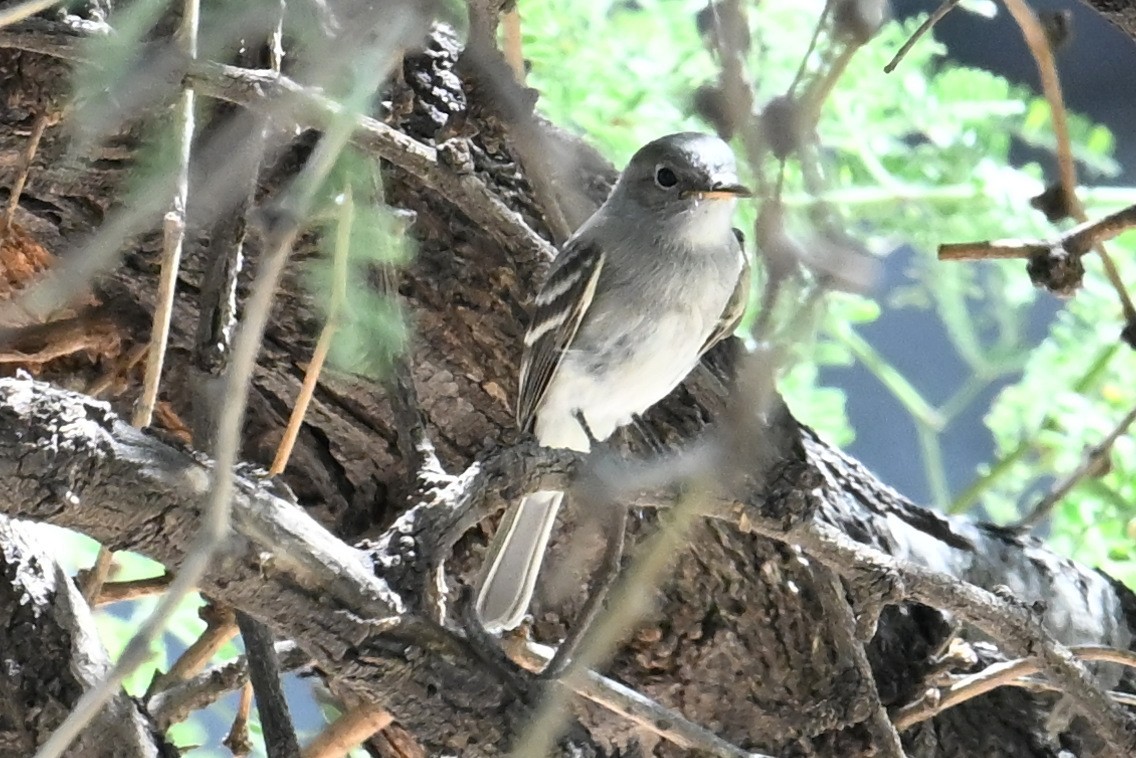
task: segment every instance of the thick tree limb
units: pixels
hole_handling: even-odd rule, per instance
[[[479,697],[475,719],[489,711],[484,700],[499,689],[461,661],[460,642],[416,620],[412,587],[430,574],[416,573],[453,524],[474,520],[486,507],[538,486],[567,488],[586,472],[577,456],[522,447],[508,450],[456,480],[447,493],[407,513],[373,550],[381,578],[367,573],[358,554],[328,535],[297,509],[245,477],[238,480],[233,525],[242,539],[208,583],[207,592],[268,622],[280,635],[294,638],[326,672],[371,701],[380,696],[400,721],[444,741],[437,709]],[[799,545],[846,577],[870,573],[876,581],[902,584],[900,595],[955,612],[1013,650],[1039,657],[1040,665],[1079,703],[1102,737],[1123,750],[1135,750],[1126,721],[1063,646],[1074,641],[1128,648],[1133,623],[1121,606],[1133,599],[1105,578],[996,531],[953,521],[879,498],[895,496],[822,446],[806,436],[803,441],[808,461],[777,464],[772,485],[753,506],[723,499],[712,515],[744,528]],[[134,430],[101,405],[78,395],[26,380],[0,380],[0,484],[0,512],[80,529],[118,549],[136,549],[175,567],[186,549],[192,521],[208,490],[208,463]],[[985,543],[992,552],[998,543],[1014,546],[1027,557],[960,573],[986,577],[983,584],[1017,586],[1019,602],[1011,602],[943,574]],[[896,542],[893,558],[842,535],[855,532],[868,541],[885,540],[889,530],[871,522],[884,517]],[[441,675],[453,689],[425,697],[416,683]],[[1024,605],[1044,596],[1048,603],[1038,622]],[[820,487],[805,499],[790,497],[809,478]],[[428,701],[434,729],[414,719]],[[662,504],[667,496],[648,494],[638,502]],[[412,662],[406,657],[411,647],[427,654]],[[461,685],[444,671],[461,668]],[[916,568],[913,560],[938,570]],[[404,672],[395,678],[392,664]]]
[[[110,666],[88,607],[75,585],[53,558],[39,546],[43,538],[26,525],[0,516],[0,605],[9,613],[0,624],[0,755],[32,755],[37,747],[61,722],[81,693],[105,676]],[[95,757],[152,758],[177,755],[177,751],[160,737],[157,724],[120,690],[75,743],[74,754]]]

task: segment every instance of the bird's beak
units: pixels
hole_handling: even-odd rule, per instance
[[[750,189],[738,183],[714,182],[708,190],[696,191],[690,193],[700,199],[735,199],[741,197],[752,197],[753,193]]]

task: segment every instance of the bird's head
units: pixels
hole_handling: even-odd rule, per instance
[[[645,145],[636,152],[619,179],[615,192],[646,209],[657,209],[670,213],[708,203],[728,203],[731,209],[736,198],[752,196],[752,192],[740,183],[734,154],[727,144],[715,136],[694,132],[683,132],[664,136]]]

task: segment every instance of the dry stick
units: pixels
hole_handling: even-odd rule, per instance
[[[1035,526],[1050,513],[1057,503],[1066,497],[1069,493],[1082,479],[1099,474],[1107,469],[1109,451],[1117,439],[1124,434],[1136,419],[1136,408],[1133,408],[1101,442],[1090,448],[1079,466],[1063,480],[1055,485],[1050,491],[1016,526],[1022,528]]]
[[[10,195],[6,211],[3,219],[0,223],[0,239],[10,230],[23,190],[30,174],[31,166],[38,148],[40,141],[51,118],[46,108],[37,117],[33,124],[32,130],[20,159],[20,168],[15,181],[10,191]]]
[[[113,563],[113,552],[100,545],[94,564],[80,580],[82,594],[88,605],[93,605],[110,573]]]
[[[164,691],[176,683],[183,681],[194,675],[202,669],[226,643],[237,634],[237,626],[233,609],[220,605],[212,605],[209,610],[212,615],[208,618],[206,629],[175,661],[168,671],[155,679],[149,688],[150,694]]]
[[[140,429],[150,425],[158,392],[171,321],[174,298],[185,234],[190,154],[195,122],[194,113],[194,93],[191,86],[183,86],[176,117],[178,123],[176,146],[179,158],[175,192],[171,207],[163,219],[163,248],[158,294],[149,342],[142,394],[135,406],[132,423]],[[197,57],[197,31],[199,19],[199,4],[194,0],[187,0],[183,9],[184,16],[178,35],[179,48],[191,61]],[[90,603],[99,595],[102,584],[106,579],[112,557],[108,549],[100,545],[95,568],[84,590],[84,595]]]
[[[231,661],[213,667],[152,697],[146,702],[146,708],[158,729],[163,732],[173,724],[187,719],[193,712],[206,707],[228,693],[241,687],[248,677],[248,656],[241,656]],[[273,648],[280,662],[281,669],[289,671],[306,666],[312,659],[292,642],[277,642]]]
[[[1043,667],[1036,658],[1025,658],[993,664],[979,672],[961,678],[943,690],[937,702],[929,702],[925,699],[897,710],[893,718],[896,729],[903,731],[918,723],[931,718],[948,709],[1002,686],[1012,685],[1015,680],[1040,672]],[[1136,652],[1092,645],[1070,646],[1069,651],[1077,660],[1108,662],[1136,669]]]
[[[1072,215],[1077,222],[1086,223],[1087,215],[1077,193],[1076,165],[1072,150],[1066,110],[1059,77],[1050,40],[1036,14],[1024,0],[1004,0],[1006,6],[1021,30],[1026,43],[1035,60],[1044,93],[1050,107],[1057,144],[1057,154],[1062,188]],[[1102,262],[1107,277],[1117,293],[1127,322],[1136,322],[1136,309],[1107,250],[1098,242],[1096,250]]]
[[[25,2],[8,9],[0,10],[0,28],[17,23],[60,3],[62,0],[26,0]]]
[[[693,751],[698,755],[716,758],[768,758],[760,754],[747,751],[729,743],[703,727],[687,719],[682,715],[650,699],[633,689],[589,670],[584,676],[575,678],[564,684],[575,693],[641,726],[683,749]],[[531,672],[539,672],[554,658],[554,651],[546,646],[522,640],[514,634],[505,638],[506,651],[514,662]]]
[[[320,373],[340,324],[342,312],[346,299],[351,232],[354,221],[354,203],[351,189],[348,185],[341,200],[333,262],[333,287],[326,321],[316,345],[292,413],[270,470],[271,475],[281,474],[285,469],[316,386]],[[303,751],[304,757],[342,755],[394,721],[393,716],[376,705],[364,703],[344,713],[315,738]],[[341,751],[335,752],[340,745],[347,745]],[[369,725],[375,725],[368,731],[362,733]]]
[[[346,186],[341,202],[333,259],[333,283],[327,318],[313,352],[312,358],[307,368],[297,400],[269,471],[270,475],[279,475],[285,470],[319,377],[341,319],[341,312],[346,300],[351,230],[354,223],[354,203],[350,186]]]
[[[919,39],[923,36],[962,0],[944,0],[935,10],[919,27],[901,47],[893,58],[884,68],[885,73],[891,73],[898,65]]]
[[[938,260],[953,261],[995,259],[1025,259],[1047,254],[1054,249],[1062,249],[1074,255],[1084,255],[1101,241],[1110,239],[1136,226],[1136,203],[1094,221],[1086,221],[1067,231],[1051,241],[1037,240],[1018,240],[1014,239],[942,244],[938,250]]]
[[[163,220],[163,244],[158,293],[153,317],[142,392],[134,407],[131,424],[141,429],[150,426],[159,389],[171,322],[176,286],[185,236],[191,148],[195,125],[195,96],[192,86],[185,84],[182,89],[176,114],[175,147],[178,158],[178,168],[172,203]],[[190,61],[196,60],[200,11],[199,0],[184,0],[183,17],[176,36],[179,50]],[[107,574],[94,571],[83,593],[89,602],[98,595]],[[100,545],[95,567],[111,561],[110,551]]]
[[[141,579],[107,583],[102,585],[99,595],[91,601],[87,601],[95,607],[124,601],[134,600],[159,594],[167,590],[172,579],[172,575],[167,573],[163,575]]]
[[[303,758],[339,758],[348,754],[350,750],[359,745],[375,733],[388,727],[394,720],[392,715],[386,710],[372,703],[364,703],[343,714],[333,723],[305,747],[302,754]]]
[[[253,690],[246,682],[246,686],[242,689],[235,717],[228,735],[224,738],[223,743],[235,756],[246,755],[251,751],[251,743],[249,739],[247,727],[253,698]]]

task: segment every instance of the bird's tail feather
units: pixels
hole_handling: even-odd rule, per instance
[[[477,613],[484,627],[494,633],[516,627],[522,620],[527,610],[556,516],[564,494],[558,491],[538,491],[527,496],[506,514],[506,520],[502,523],[492,544],[477,599]]]

